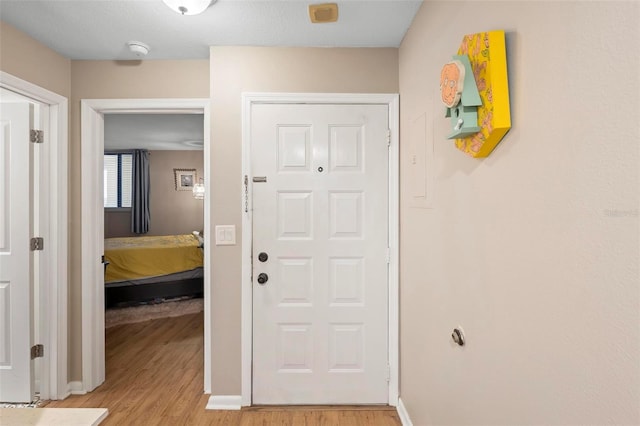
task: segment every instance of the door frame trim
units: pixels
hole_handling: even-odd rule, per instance
[[[43,320],[39,326],[45,349],[41,382],[41,399],[64,399],[70,392],[67,374],[67,337],[68,248],[68,99],[58,94],[0,70],[0,87],[20,94],[49,106],[49,134],[47,138],[49,145],[48,154],[43,159],[45,163],[42,189],[46,188],[48,192],[46,202],[49,213],[47,243],[46,243],[48,258],[42,271],[45,276],[50,277],[49,287],[43,296],[47,298],[45,302],[40,304]]]
[[[96,229],[104,238],[103,220],[104,210],[102,196],[102,180],[97,172],[102,169],[104,145],[103,115],[111,113],[152,113],[156,114],[181,113],[202,113],[204,117],[204,181],[209,183],[211,161],[210,160],[210,98],[170,98],[166,99],[81,99],[81,172],[82,248],[82,392],[90,392],[105,381],[104,317],[104,292],[102,288],[97,288],[94,277],[103,275],[103,267],[100,261],[100,241],[96,236]],[[211,332],[212,328],[211,307],[211,274],[209,245],[204,245],[204,392],[211,394]],[[212,196],[211,185],[205,185],[205,200],[210,200],[204,203],[204,221],[205,241],[211,241],[211,202]]]
[[[390,374],[388,389],[388,404],[397,407],[399,388],[399,94],[288,93],[261,93],[247,92],[242,94],[242,172],[241,179],[251,175],[251,107],[255,104],[368,104],[388,105],[389,114],[389,127],[391,134],[391,143],[389,151],[389,222],[388,226],[390,247],[388,313],[388,355]],[[252,183],[249,179],[248,188],[248,212],[245,212],[245,198],[242,196],[242,239],[241,328],[241,390],[242,406],[250,406],[252,402],[252,321],[253,317],[252,296],[253,289],[251,277],[252,271]]]

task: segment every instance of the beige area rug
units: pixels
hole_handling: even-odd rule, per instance
[[[135,323],[155,319],[169,317],[174,317],[196,313],[204,310],[203,298],[190,299],[175,301],[131,307],[117,308],[110,308],[105,311],[105,327],[107,328],[122,324]]]
[[[101,423],[108,415],[108,410],[103,408],[46,408],[34,409],[12,408],[0,408],[0,425],[23,426],[95,426]]]

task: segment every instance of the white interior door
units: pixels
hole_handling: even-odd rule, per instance
[[[388,138],[388,105],[284,105],[252,105],[251,118],[251,165],[253,196],[253,404],[371,404],[388,402]]]
[[[34,384],[33,363],[30,358],[30,350],[33,341],[32,310],[33,273],[30,241],[32,226],[31,208],[32,184],[30,171],[31,161],[31,145],[29,135],[33,120],[33,106],[29,103],[5,103],[4,98],[0,105],[0,364],[0,401],[13,402],[31,402],[34,396]]]

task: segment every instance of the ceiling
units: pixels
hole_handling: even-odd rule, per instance
[[[144,42],[151,47],[146,59],[209,59],[209,46],[231,45],[274,46],[363,47],[398,47],[423,0],[420,0],[218,0],[201,15],[184,16],[172,11],[160,0],[0,0],[0,18],[64,56],[76,60],[117,60],[138,59],[127,48],[126,43],[133,40]],[[336,23],[311,24],[308,14],[308,4],[336,1],[339,8],[339,19]]]
[[[104,135],[104,142],[105,150],[137,149],[160,150],[203,150],[204,116],[201,114],[105,114]]]
[[[209,46],[224,45],[322,47],[398,47],[423,0],[218,0],[200,15],[182,16],[172,11],[160,0],[0,0],[0,19],[14,26],[65,57],[75,60],[132,60],[138,58],[127,49],[126,42],[134,40],[150,45],[150,52],[144,59],[209,59]],[[105,116],[105,150],[140,148],[155,150],[179,150],[202,149],[203,133],[203,115],[110,114]],[[339,17],[336,23],[311,24],[308,13],[308,5],[332,1],[338,3]],[[188,142],[198,141],[200,145]]]

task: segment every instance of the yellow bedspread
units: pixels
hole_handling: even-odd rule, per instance
[[[105,260],[109,262],[105,276],[105,282],[110,282],[152,277],[185,271],[203,266],[203,254],[198,241],[193,234],[181,235],[111,238],[105,239]]]

